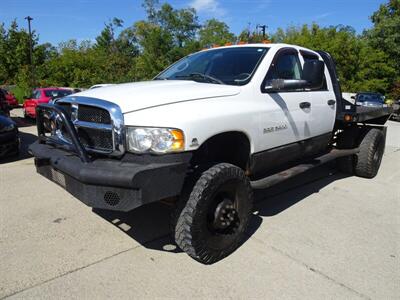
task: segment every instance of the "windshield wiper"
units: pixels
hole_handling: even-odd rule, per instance
[[[222,82],[221,80],[209,75],[201,73],[191,73],[187,75],[178,75],[174,77],[177,78],[188,78],[192,79],[199,78],[199,77],[208,81],[209,82],[213,83],[224,84],[223,80]]]

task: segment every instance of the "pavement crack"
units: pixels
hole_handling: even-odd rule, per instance
[[[4,297],[0,298],[0,300],[6,299],[15,295],[42,285],[76,272],[87,268],[110,259],[119,255],[136,249],[144,246],[147,244],[154,242],[158,240],[163,239],[169,235],[163,235],[150,240],[143,243],[127,249],[121,251],[93,262],[88,264],[71,270],[56,276],[43,281],[33,285],[11,293],[12,294],[5,295]]]
[[[361,293],[354,289],[341,282],[318,270],[310,266],[306,263],[296,258],[277,248],[273,246],[270,246],[271,249],[276,252],[303,266],[309,270],[310,271],[317,274],[322,277],[334,283],[335,284],[340,286],[353,293],[358,295],[359,296],[364,299],[371,299],[370,297],[362,293]]]

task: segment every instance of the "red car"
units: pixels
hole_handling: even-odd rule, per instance
[[[4,89],[1,89],[5,95],[6,101],[11,109],[14,108],[18,107],[18,102],[14,95],[10,92]]]
[[[24,116],[34,118],[36,117],[36,105],[43,103],[47,103],[51,100],[57,98],[61,98],[66,96],[72,94],[72,91],[68,89],[58,88],[38,88],[33,90],[33,92],[31,97],[24,100],[23,107]]]

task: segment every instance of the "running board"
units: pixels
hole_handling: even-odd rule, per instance
[[[265,189],[270,187],[280,182],[300,174],[318,166],[319,166],[335,159],[341,157],[357,154],[360,150],[358,147],[354,149],[334,149],[328,153],[314,159],[307,163],[301,164],[298,165],[286,170],[269,176],[255,181],[250,181],[252,189]]]

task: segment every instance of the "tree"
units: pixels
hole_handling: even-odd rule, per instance
[[[198,23],[198,18],[194,9],[193,8],[181,9],[174,9],[170,4],[164,3],[160,9],[155,11],[155,17],[148,16],[149,20],[154,19],[153,23],[157,25],[164,30],[170,33],[173,38],[173,41],[177,47],[184,47],[188,43],[193,41],[200,26]]]
[[[370,30],[366,32],[366,33],[372,46],[377,48],[387,53],[395,64],[400,70],[400,0],[389,0],[387,4],[382,4],[378,10],[371,16],[371,20],[375,26]]]
[[[108,23],[105,24],[105,28],[103,29],[98,37],[96,37],[96,43],[95,47],[100,50],[110,53],[112,52],[115,53],[119,51],[118,47],[118,43],[116,40],[115,36],[115,32],[117,28],[122,28],[123,26],[123,20],[122,20],[118,18],[113,18],[113,20]]]
[[[374,24],[373,28],[365,32],[365,35],[371,47],[379,50],[383,52],[387,55],[387,59],[386,66],[394,66],[397,71],[391,78],[391,92],[393,97],[396,97],[398,90],[398,82],[400,82],[400,0],[389,0],[386,4],[382,4],[376,12],[371,16],[371,20]]]
[[[134,37],[134,42],[140,53],[136,58],[130,73],[133,80],[148,79],[153,77],[172,63],[184,56],[200,49],[200,43],[195,39],[199,28],[198,19],[195,10],[190,8],[184,9],[175,9],[170,5],[166,3],[160,6],[158,0],[147,0],[142,4],[147,13],[147,20],[138,21],[131,27],[126,29],[125,33],[130,36]]]
[[[228,25],[225,23],[218,20],[214,18],[213,19],[207,20],[201,28],[199,32],[199,41],[202,47],[211,46],[215,44],[219,45],[223,45],[227,43],[233,43],[236,39],[234,34],[230,32]]]
[[[22,66],[29,66],[30,62],[29,57],[29,34],[24,29],[20,29],[15,19],[11,23],[9,28],[5,29],[2,23],[0,27],[0,59],[1,63],[0,68],[1,72],[0,79],[3,82],[15,82],[18,73],[21,69]],[[37,37],[34,30],[32,34],[33,44],[33,48],[37,43]]]
[[[133,30],[136,37],[137,41],[140,46],[141,54],[136,60],[135,65],[135,79],[149,79],[158,73],[170,63],[169,53],[174,47],[172,35],[168,32],[157,25],[144,21],[140,21],[134,24]]]

